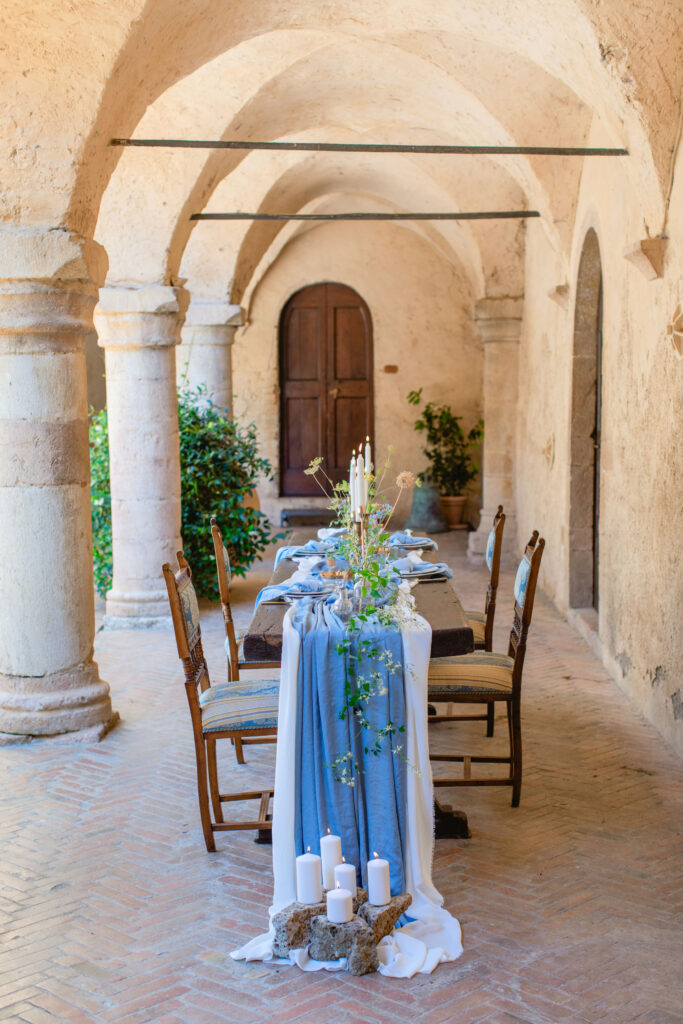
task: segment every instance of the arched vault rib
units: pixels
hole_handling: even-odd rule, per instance
[[[339,124],[352,125],[354,137],[387,138],[406,137],[416,123],[421,124],[421,140],[479,139],[509,144],[515,141],[468,90],[440,69],[420,59],[407,57],[395,47],[374,44],[362,46],[347,44],[347,51],[317,50],[282,70],[236,113],[223,133],[224,137],[320,137],[320,124],[329,123],[330,113]],[[140,151],[130,152],[111,184],[104,202],[97,235],[110,253],[111,280],[130,280],[131,268],[125,265],[131,250],[120,237],[120,196],[126,196],[129,222],[137,224],[147,220],[145,239],[150,252],[134,251],[135,272],[148,281],[178,277],[180,259],[192,226],[189,215],[203,209],[217,184],[244,160],[244,152],[222,151],[183,151],[173,153],[157,196],[150,192],[148,179],[153,151],[145,152],[145,174],[135,170]],[[553,235],[555,215],[548,195],[535,175],[530,159],[521,157],[492,158],[516,180],[531,203],[545,213],[547,230]],[[558,220],[567,221],[564,200],[575,193],[579,173],[576,163],[566,173],[575,177],[556,192]],[[461,157],[441,165],[454,180],[471,177],[471,170]],[[572,128],[580,136],[585,127],[585,112],[576,106]],[[342,61],[343,74],[331,82],[328,70],[332,58]],[[407,76],[416,83],[407,98],[395,99]],[[150,130],[161,112],[150,111],[141,128]],[[158,175],[168,156],[156,151]],[[194,185],[188,189],[189,183],[196,174]],[[186,200],[178,209],[181,195]]]
[[[654,19],[648,16],[647,5],[631,5],[626,19],[616,17],[625,5],[617,0],[605,0],[598,12],[589,0],[529,0],[502,5],[495,1],[457,5],[451,0],[440,0],[393,10],[386,5],[350,0],[340,13],[337,4],[327,10],[309,2],[283,4],[278,0],[232,2],[209,0],[188,6],[184,0],[148,0],[142,17],[132,25],[102,96],[99,117],[86,146],[91,159],[81,167],[73,196],[71,216],[88,220],[88,200],[96,211],[100,194],[120,154],[105,149],[110,136],[132,134],[146,107],[173,84],[229,48],[273,30],[305,27],[313,21],[317,29],[332,29],[349,38],[395,40],[407,51],[412,46],[436,51],[475,45],[517,54],[561,80],[618,131],[625,128],[629,147],[636,151],[646,177],[651,180],[652,161],[645,134],[671,140],[683,72],[670,41],[676,36],[676,7]],[[629,75],[629,44],[633,44],[644,85]],[[663,155],[658,165],[660,183],[667,175],[667,147],[660,142],[656,150]],[[642,59],[644,42],[660,56],[657,70]],[[646,122],[650,106],[656,115],[656,125]],[[668,97],[669,117],[660,116],[667,102],[661,97]],[[622,53],[621,66],[615,69],[615,53]],[[609,37],[599,37],[596,26]],[[613,40],[623,49],[611,48]]]
[[[442,164],[439,175],[431,175],[419,158],[379,155],[346,157],[333,154],[288,154],[285,168],[280,154],[254,153],[216,188],[209,210],[248,208],[263,212],[299,212],[313,200],[332,192],[356,193],[377,196],[378,208],[401,212],[418,206],[422,210],[448,210],[473,207],[482,188],[504,206],[519,207],[525,205],[522,192],[498,166],[486,163],[488,174],[474,182],[464,179],[458,196]],[[285,228],[285,222],[213,222],[196,225],[184,254],[180,274],[189,281],[191,293],[222,295],[227,280],[232,279],[232,302],[239,303],[255,266]],[[519,268],[520,248],[515,242],[519,225],[503,221],[496,222],[496,244],[482,254],[479,250],[478,222],[417,222],[411,226],[439,249],[445,258],[467,267],[474,293],[482,294],[487,266],[500,268],[503,254],[509,255],[508,265]],[[520,290],[521,282],[508,280],[506,291]],[[372,210],[371,202],[362,209]]]

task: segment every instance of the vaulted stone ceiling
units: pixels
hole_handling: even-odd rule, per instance
[[[386,156],[112,149],[110,137],[224,138],[377,142],[580,146],[586,143],[629,147],[633,172],[647,193],[646,226],[655,233],[662,218],[682,73],[675,42],[680,3],[662,2],[654,18],[649,2],[570,0],[469,0],[427,0],[419,4],[364,0],[346,3],[203,0],[122,0],[116,5],[83,4],[76,19],[56,0],[28,9],[22,0],[7,0],[0,18],[11,23],[12,48],[4,51],[6,74],[23,76],[27,86],[5,110],[16,178],[3,183],[1,215],[31,225],[57,224],[88,235],[95,229],[109,256],[109,281],[125,283],[171,282],[186,277],[239,303],[292,236],[316,227],[251,224],[194,225],[189,215],[207,209],[276,211],[538,209],[543,219],[527,229],[546,231],[561,265],[568,253],[583,160],[579,158]],[[474,295],[520,293],[524,229],[519,223],[432,223],[401,227],[418,232],[469,277]],[[25,201],[32,184],[37,200]]]

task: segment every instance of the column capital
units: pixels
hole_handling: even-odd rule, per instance
[[[81,291],[87,288],[96,297],[98,287],[104,282],[108,266],[108,259],[104,248],[93,240],[64,229],[54,228],[21,228],[15,227],[0,227],[0,290],[5,291],[18,287],[26,291],[73,286]]]
[[[520,336],[524,302],[522,297],[514,298],[507,297],[493,298],[487,298],[480,299],[475,305],[474,319],[483,342],[518,342]]]
[[[105,348],[146,348],[173,347],[180,342],[180,331],[189,301],[189,295],[183,287],[153,284],[135,287],[123,286],[107,286],[100,289],[99,300],[94,313],[99,345]]]

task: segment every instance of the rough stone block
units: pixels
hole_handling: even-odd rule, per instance
[[[379,962],[374,935],[370,926],[358,916],[354,916],[350,922],[339,924],[331,922],[323,915],[313,918],[311,926],[311,942],[308,955],[313,959],[323,961],[336,960],[342,957],[347,958],[349,973],[356,975],[363,975],[378,970]]]
[[[401,915],[405,912],[412,902],[412,898],[407,892],[391,899],[390,903],[384,906],[374,906],[367,902],[360,908],[359,915],[368,925],[372,930],[375,943],[379,943],[382,938],[390,934]]]
[[[305,948],[309,944],[311,936],[311,923],[314,918],[326,914],[326,904],[324,900],[314,904],[303,904],[296,901],[273,916],[272,923],[276,933],[273,945],[273,955],[281,957],[287,957],[291,949]]]

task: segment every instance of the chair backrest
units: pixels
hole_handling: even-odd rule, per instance
[[[164,564],[162,569],[167,588],[178,653],[184,667],[186,689],[194,722],[195,713],[199,716],[198,720],[201,727],[201,718],[198,701],[198,690],[207,690],[210,686],[210,679],[202,645],[198,603],[193,583],[191,570],[181,550],[178,554],[179,569],[175,574],[170,564]]]
[[[234,624],[231,611],[230,598],[231,569],[229,555],[215,517],[210,518],[211,527],[217,571],[219,593],[224,619],[225,629],[228,647],[228,675],[229,681],[237,681],[239,677],[239,669],[238,664],[239,656]]]
[[[495,616],[496,596],[498,587],[505,516],[502,505],[499,505],[493,521],[493,526],[488,536],[486,550],[486,563],[490,573],[489,585],[487,591],[485,607],[486,620],[485,627],[485,650],[492,651],[493,628]]]
[[[544,538],[538,539],[538,531],[534,531],[525,549],[523,557],[519,564],[514,585],[514,609],[513,626],[510,634],[508,656],[514,657],[513,688],[520,686],[525,655],[528,630],[531,622],[538,576],[545,543]]]

